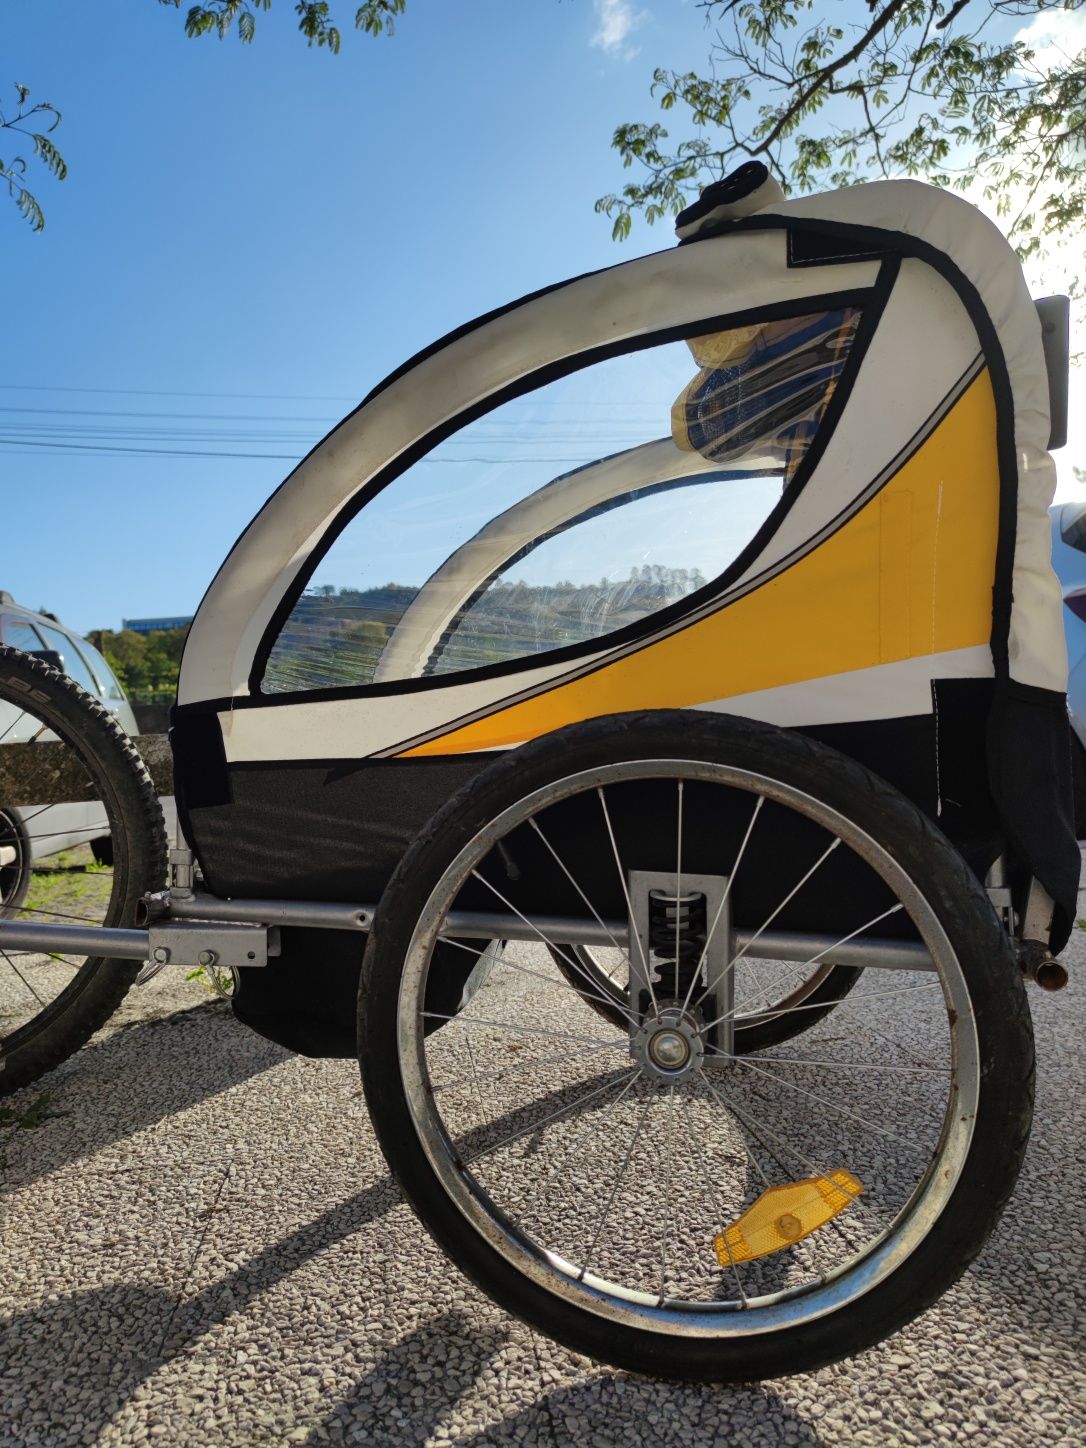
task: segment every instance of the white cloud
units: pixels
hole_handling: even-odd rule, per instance
[[[629,0],[594,0],[597,22],[597,28],[591,39],[591,44],[610,54],[618,54],[627,60],[636,53],[636,48],[629,45],[629,39],[646,17],[645,12],[635,9]]]
[[[1034,65],[1045,69],[1074,57],[1086,44],[1086,12],[1081,10],[1071,11],[1052,10],[1038,13],[1028,25],[1016,33],[1015,39],[1028,45],[1034,52]]]

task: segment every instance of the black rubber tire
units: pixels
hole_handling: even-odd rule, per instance
[[[0,918],[13,913],[23,902],[28,892],[31,878],[30,855],[30,844],[25,827],[17,812],[8,812],[0,809],[0,846],[12,846],[17,852],[17,859],[8,866],[0,866]]]
[[[763,1013],[764,1018],[745,1025],[740,1017],[735,1024],[734,1047],[737,1054],[745,1054],[780,1044],[809,1030],[832,1011],[850,991],[862,975],[862,968],[834,966],[804,1001],[808,1008],[799,1015]],[[587,1004],[604,1019],[619,1029],[625,1029],[628,1019],[628,991],[596,971],[582,947],[567,945],[556,949],[550,946],[549,951],[557,968],[570,986],[585,998]],[[594,979],[595,993],[585,990],[586,971]],[[570,957],[582,967],[579,971],[571,968]],[[609,997],[613,1005],[599,996]]]
[[[18,651],[0,645],[0,700],[28,707],[76,753],[97,788],[111,822],[114,865],[112,893],[103,925],[133,927],[140,896],[163,887],[166,875],[167,845],[164,821],[152,780],[130,739],[109,712],[63,673]],[[115,1011],[139,972],[140,962],[89,956],[60,995],[0,1044],[0,1097],[26,1086],[73,1054]]]
[[[977,1257],[1013,1188],[1028,1140],[1033,1104],[1034,1044],[1024,986],[1007,937],[980,882],[934,823],[881,779],[825,745],[764,724],[694,711],[658,711],[601,718],[567,728],[505,754],[439,810],[402,860],[383,896],[365,954],[359,997],[360,1063],[366,1098],[385,1158],[408,1201],[456,1266],[505,1309],[569,1347],[620,1368],[674,1379],[707,1382],[741,1382],[807,1371],[856,1354],[902,1327],[939,1298]],[[681,1337],[608,1319],[560,1298],[528,1279],[472,1227],[443,1187],[420,1143],[402,1084],[397,1037],[398,985],[413,931],[438,881],[461,850],[504,809],[549,782],[592,767],[638,758],[712,758],[780,780],[814,795],[861,827],[889,852],[923,894],[952,945],[971,999],[979,1050],[979,1090],[973,1134],[956,1185],[925,1235],[887,1277],[844,1306],[799,1324],[730,1340]]]

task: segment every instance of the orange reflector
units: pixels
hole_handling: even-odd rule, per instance
[[[769,1188],[731,1225],[713,1238],[713,1245],[721,1267],[761,1258],[781,1250],[808,1236],[833,1218],[863,1192],[860,1181],[844,1169],[833,1170],[827,1177],[816,1177]]]

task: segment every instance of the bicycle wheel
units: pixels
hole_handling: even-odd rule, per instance
[[[60,672],[11,648],[0,649],[0,1096],[26,1085],[76,1051],[116,1008],[138,973],[140,963],[57,951],[4,948],[2,926],[5,921],[112,926],[133,926],[139,896],[165,884],[166,842],[162,815],[150,776],[125,733],[103,707]],[[112,846],[113,865],[99,865],[91,844],[107,837]]]
[[[735,1023],[735,1050],[741,1054],[781,1043],[808,1030],[840,1003],[860,978],[863,968],[821,964],[808,971],[805,961],[775,962],[772,969],[762,960],[755,965],[742,961],[735,969],[736,1016]],[[629,1013],[629,949],[564,943],[549,950],[555,965],[572,988],[579,990],[600,1016],[623,1029]]]
[[[454,1263],[505,1308],[569,1346],[620,1367],[694,1381],[741,1381],[811,1369],[857,1352],[900,1327],[942,1294],[980,1249],[1015,1182],[1032,1113],[1033,1044],[1022,982],[1007,939],[981,886],[940,832],[896,791],[835,751],[779,729],[721,716],[669,712],[623,715],[574,726],[510,752],[443,808],[404,858],[382,899],[364,962],[358,1035],[365,1094],[386,1159],[407,1198]],[[783,942],[865,943],[865,981],[803,1037],[802,1048],[742,1053],[728,1039],[727,974],[747,941]],[[637,909],[662,880],[656,903],[681,902],[655,934],[622,1030],[602,1019],[554,966],[548,950],[571,915],[608,924]],[[427,974],[448,913],[505,910],[539,938],[510,945],[475,998],[442,1031],[425,1036]],[[713,920],[731,937],[711,977]],[[674,920],[675,948],[652,968]]]

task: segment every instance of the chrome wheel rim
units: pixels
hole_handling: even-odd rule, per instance
[[[707,761],[659,759],[623,763],[568,775],[519,800],[470,840],[444,872],[415,925],[404,961],[397,1016],[398,1052],[405,1095],[420,1144],[442,1188],[473,1231],[535,1286],[604,1320],[696,1339],[745,1337],[810,1322],[857,1300],[895,1272],[919,1246],[947,1205],[969,1153],[979,1097],[979,1048],[966,983],[953,948],[931,906],[890,853],[857,825],[802,790],[750,771]],[[530,1224],[515,1201],[502,1200],[504,1181],[494,1157],[527,1138],[542,1140],[552,1116],[538,1115],[506,1140],[472,1156],[473,1131],[457,1129],[443,1103],[474,1092],[481,1110],[497,1073],[476,1040],[459,1059],[471,1062],[465,1085],[449,1086],[433,1073],[435,1046],[423,1036],[425,988],[433,947],[464,883],[502,838],[564,799],[591,789],[600,793],[631,781],[663,779],[719,786],[790,808],[833,834],[886,884],[911,918],[935,965],[935,977],[900,990],[928,991],[946,1025],[946,1063],[929,1069],[945,1079],[944,1098],[926,1161],[891,1209],[873,1214],[856,1241],[766,1286],[761,1268],[742,1284],[746,1269],[732,1260],[704,1270],[705,1292],[670,1284],[666,1244],[658,1284],[649,1287],[640,1268],[618,1279],[614,1270],[599,1271],[599,1228],[579,1252]],[[699,1112],[737,1129],[736,1141],[751,1128],[750,1111],[702,1070],[677,1085],[653,1078],[615,1056],[617,1066],[578,1085],[582,1107],[601,1116],[589,1129],[620,1181],[635,1161],[651,1111],[653,1130],[675,1135],[678,1091],[700,1092]],[[608,1048],[579,1028],[562,1032],[558,1023],[544,1034],[547,1052],[606,1056]],[[798,1174],[805,1159],[814,1180],[826,1180],[833,1163],[813,1159],[803,1145],[782,1147],[777,1148]],[[603,1133],[620,1118],[619,1107],[639,1114],[629,1145],[610,1150]],[[682,1223],[660,1227],[660,1241],[682,1247]],[[485,1033],[500,1023],[464,1012],[464,1024]],[[858,1197],[847,1204],[855,1221],[869,1203]],[[912,1143],[894,1133],[885,1132],[899,1153]],[[881,986],[848,1001],[894,994]],[[746,1069],[775,1075],[779,1068],[760,1068],[755,1056]],[[731,1222],[751,1203],[737,1199]],[[683,1158],[687,1184],[695,1169]],[[599,1185],[606,1215],[607,1184]],[[667,1183],[659,1197],[667,1212]],[[527,978],[541,973],[521,966]]]

